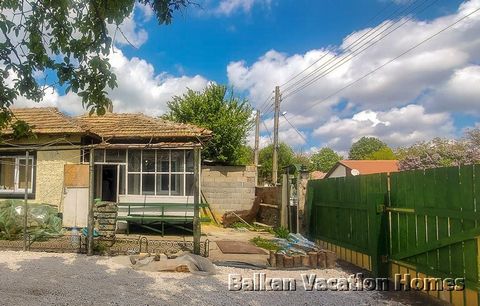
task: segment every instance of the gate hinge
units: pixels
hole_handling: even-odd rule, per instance
[[[385,205],[383,204],[379,204],[381,205],[377,205],[377,213],[382,213],[386,211]]]

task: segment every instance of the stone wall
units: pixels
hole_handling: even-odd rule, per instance
[[[214,213],[220,215],[227,211],[247,210],[252,207],[255,197],[255,166],[202,166],[201,187],[204,195]]]
[[[36,172],[36,183],[35,202],[42,203],[46,203],[58,206],[61,212],[63,208],[64,178],[64,165],[73,163],[77,164],[80,163],[80,150],[61,150],[57,151],[37,151]]]

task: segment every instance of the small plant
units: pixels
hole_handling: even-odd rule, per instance
[[[276,243],[270,240],[258,236],[253,238],[250,241],[254,244],[259,247],[267,250],[278,251],[280,248]]]
[[[280,238],[287,239],[289,234],[290,233],[288,229],[282,226],[274,229],[274,233],[277,238]]]

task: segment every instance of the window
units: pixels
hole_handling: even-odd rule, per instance
[[[190,150],[128,150],[127,180],[128,184],[127,190],[129,195],[147,195],[170,196],[189,196],[193,195],[193,152]]]
[[[194,172],[193,150],[174,149],[170,150],[152,149],[145,150],[137,149],[96,149],[94,152],[94,158],[95,164],[113,164],[118,165],[118,171],[119,195],[146,195],[169,196],[192,196],[194,187],[193,170]],[[15,170],[10,170],[1,172],[0,185],[12,185],[11,180],[8,173]],[[88,162],[88,155],[84,154],[84,162]]]
[[[28,191],[32,193],[33,187],[33,173],[34,169],[33,164],[34,160],[33,157],[29,157],[28,168],[28,174],[26,175],[25,171],[26,165],[26,158],[23,156],[4,156],[0,158],[0,193],[24,193],[27,186],[27,178],[28,176]]]

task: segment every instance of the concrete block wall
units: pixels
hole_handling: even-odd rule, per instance
[[[211,208],[215,214],[222,214],[227,211],[247,210],[252,207],[255,197],[255,166],[202,166],[201,185],[202,190]]]

